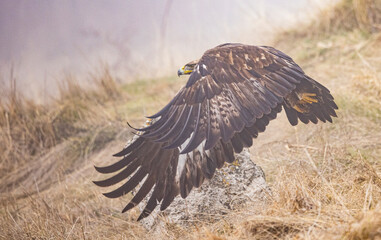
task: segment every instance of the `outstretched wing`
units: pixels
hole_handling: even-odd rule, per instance
[[[234,158],[234,152],[241,152],[244,147],[252,146],[252,138],[256,137],[259,132],[264,131],[270,120],[274,119],[283,106],[296,111],[299,102],[287,101],[288,97],[297,91],[297,86],[315,86],[315,83],[307,83],[309,79],[298,65],[293,62],[291,58],[279,51],[268,47],[259,47],[236,44],[226,44],[207,51],[198,62],[185,87],[181,89],[169,104],[156,114],[148,118],[155,119],[154,124],[138,130],[144,132],[136,141],[115,156],[123,156],[122,160],[110,166],[96,169],[102,173],[110,173],[122,170],[114,176],[106,180],[95,182],[98,186],[110,186],[128,178],[127,182],[116,190],[105,194],[108,197],[118,197],[131,191],[145,178],[139,190],[124,210],[125,211],[133,207],[152,191],[151,196],[144,211],[138,219],[145,217],[160,203],[163,211],[179,193],[184,199],[193,187],[197,187],[201,185],[205,178],[211,178],[216,168],[221,168],[224,162],[232,162]],[[327,91],[319,86],[317,88],[330,98],[309,102],[318,106],[328,104],[321,101],[333,102],[333,97]],[[312,114],[306,110],[303,114]],[[304,87],[300,92],[307,91]]]
[[[285,58],[273,54],[261,47],[228,44],[212,49],[206,52],[197,64],[186,85],[166,107],[151,118],[161,117],[159,121],[144,130],[150,130],[144,137],[165,143],[164,147],[168,149],[179,147],[187,140],[186,146],[181,149],[181,153],[187,153],[196,148],[202,141],[206,140],[205,149],[207,150],[213,147],[220,138],[227,143],[236,132],[241,132],[244,127],[251,126],[256,120],[267,114],[279,104],[283,102],[283,98],[289,94],[295,89],[297,84],[305,78],[303,71],[289,58]]]

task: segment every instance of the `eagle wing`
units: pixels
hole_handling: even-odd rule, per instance
[[[152,125],[137,130],[143,132],[134,142],[115,155],[124,158],[108,167],[95,167],[100,173],[111,173],[122,170],[112,177],[95,183],[100,186],[110,186],[126,179],[129,180],[114,191],[105,194],[105,196],[113,198],[121,196],[131,191],[144,179],[143,183],[123,212],[135,206],[151,192],[148,202],[139,219],[148,216],[157,205],[161,204],[161,210],[165,210],[179,193],[184,199],[194,187],[199,187],[205,179],[213,176],[215,169],[223,166],[224,162],[234,162],[234,152],[241,152],[243,148],[252,146],[252,139],[265,129],[270,120],[274,119],[283,106],[291,123],[296,125],[298,117],[302,122],[331,120],[330,116],[335,116],[336,105],[327,88],[306,76],[301,68],[288,56],[280,51],[270,47],[260,47],[235,44],[225,44],[209,50],[202,56],[189,78],[187,83],[163,109],[149,118],[155,120]],[[297,97],[305,91],[311,91],[317,98],[309,98],[304,102]],[[318,118],[312,110],[318,111]],[[298,112],[304,107],[305,112]],[[292,98],[294,93],[297,99]]]

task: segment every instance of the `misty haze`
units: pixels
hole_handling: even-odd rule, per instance
[[[41,1],[0,1],[0,72],[3,84],[7,85],[11,67],[17,80],[18,88],[30,97],[40,100],[41,93],[45,91],[50,95],[56,94],[56,84],[66,75],[75,76],[81,83],[88,82],[89,73],[97,73],[98,69],[108,66],[111,72],[119,82],[131,81],[137,78],[153,78],[174,75],[179,67],[185,63],[200,57],[204,51],[222,43],[231,42],[266,45],[276,31],[287,28],[303,17],[313,12],[317,2],[309,0],[302,0],[287,2],[281,0],[235,1],[224,0],[218,1],[174,1],[166,0],[121,1]]]
[[[175,239],[188,240],[295,239],[328,240],[333,239],[358,240],[381,239],[381,0],[50,0],[0,0],[0,239]]]

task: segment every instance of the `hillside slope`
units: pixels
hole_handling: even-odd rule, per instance
[[[374,239],[381,234],[381,64],[380,1],[342,1],[336,8],[322,12],[322,21],[315,22],[308,26],[281,34],[273,45],[293,57],[310,76],[327,86],[331,91],[339,106],[338,118],[331,124],[325,123],[290,126],[283,113],[255,141],[251,150],[252,160],[263,168],[272,191],[265,208],[253,206],[233,211],[216,222],[201,222],[192,228],[185,229],[174,223],[167,222],[160,238],[210,239]],[[167,102],[184,83],[184,79],[173,78],[142,80],[123,86],[117,86],[107,69],[101,76],[94,77],[96,85],[93,90],[84,90],[71,79],[67,79],[61,90],[61,98],[52,100],[50,106],[38,106],[18,95],[16,89],[10,91],[8,100],[0,103],[1,146],[0,179],[0,239],[148,239],[154,237],[135,220],[139,213],[135,209],[128,214],[120,214],[129,197],[111,200],[104,197],[100,189],[90,182],[100,177],[93,168],[93,164],[103,165],[112,161],[111,155],[119,150],[131,136],[125,123],[127,119],[136,126],[143,120],[142,116],[153,113]],[[366,13],[372,13],[371,18],[364,17],[359,9],[364,9]]]

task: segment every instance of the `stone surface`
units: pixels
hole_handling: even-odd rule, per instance
[[[178,195],[165,212],[160,212],[157,207],[151,215],[141,221],[145,228],[152,231],[157,231],[164,226],[164,222],[168,222],[178,224],[186,227],[198,221],[211,221],[219,219],[233,209],[238,209],[242,207],[247,203],[258,202],[263,202],[269,189],[266,183],[264,173],[262,169],[251,161],[249,151],[245,149],[242,153],[236,155],[236,161],[231,164],[225,164],[223,168],[217,170],[214,176],[210,181],[206,182],[199,188],[194,188],[185,200]],[[141,212],[144,208],[144,202],[139,205]]]

